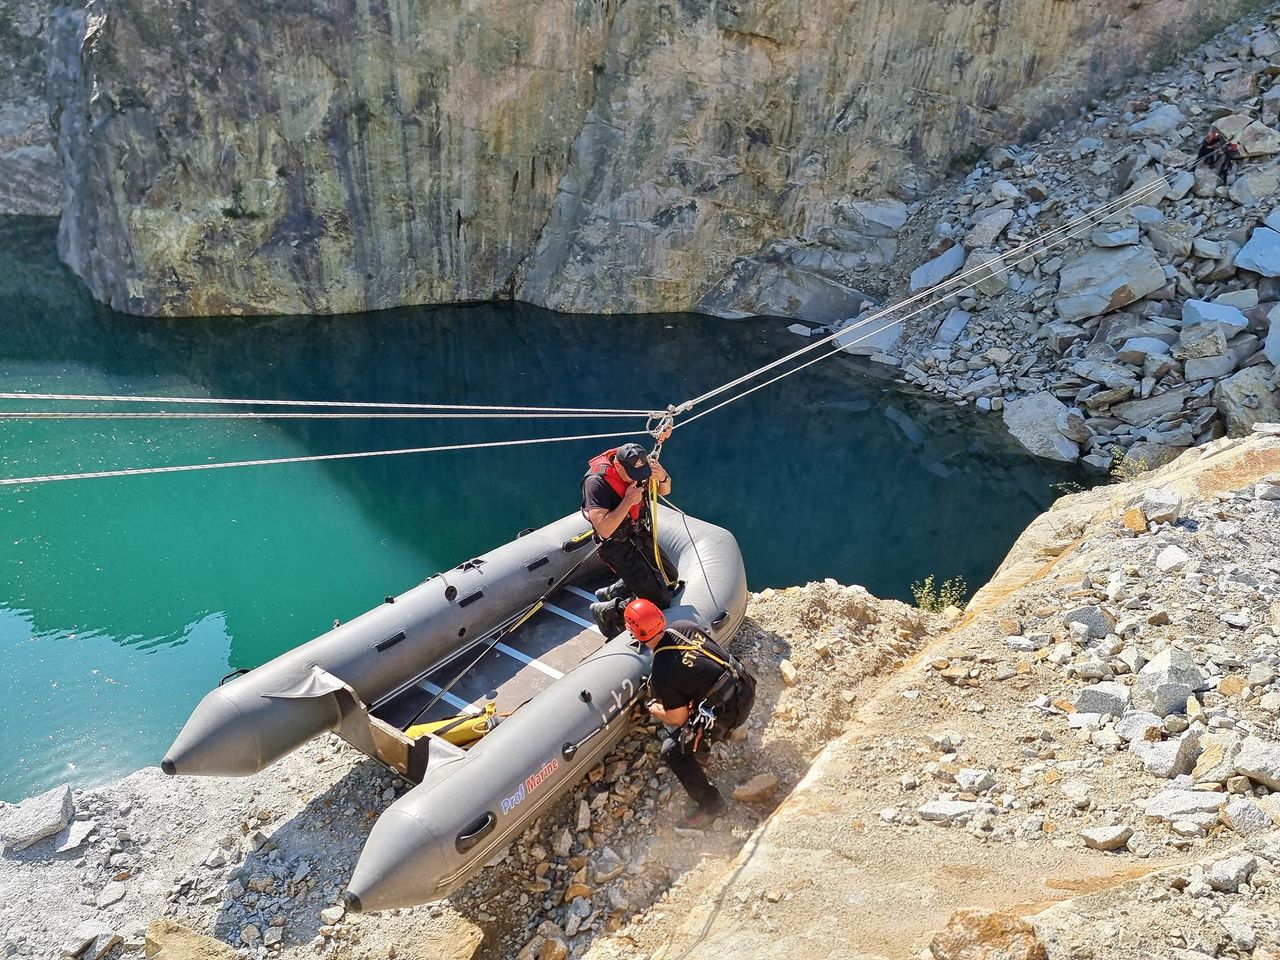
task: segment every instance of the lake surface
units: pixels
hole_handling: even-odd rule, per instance
[[[63,781],[87,786],[157,762],[196,701],[229,670],[257,665],[444,569],[577,508],[584,462],[609,443],[577,443],[71,482],[0,489],[0,685],[7,731],[0,745],[0,799],[13,800]],[[0,390],[9,391],[643,408],[680,402],[803,344],[778,321],[724,321],[700,316],[585,317],[560,315],[521,305],[415,308],[352,316],[157,320],[122,316],[97,305],[56,258],[52,220],[0,218],[0,280]],[[984,583],[1024,525],[1081,474],[1026,457],[997,422],[895,390],[871,365],[842,355],[780,382],[677,432],[664,453],[677,505],[736,532],[754,590],[830,577],[907,600],[912,582],[928,574]],[[0,421],[0,475],[9,477],[139,466],[302,455],[627,429],[639,422],[566,421]]]

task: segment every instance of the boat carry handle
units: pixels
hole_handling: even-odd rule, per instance
[[[229,681],[235,678],[246,674],[250,672],[250,668],[237,668],[226,675],[219,681],[218,686],[222,686]]]
[[[713,628],[718,628],[728,620],[729,616],[729,610],[723,610],[712,620],[711,624]]]
[[[572,538],[565,540],[562,545],[562,550],[567,553],[575,551],[591,542],[592,530],[588,530]]]
[[[456,847],[459,853],[465,853],[475,846],[494,829],[498,818],[491,812],[487,812],[465,827],[456,837]]]
[[[373,648],[380,653],[392,647],[406,639],[406,633],[402,630],[393,636],[376,643]]]

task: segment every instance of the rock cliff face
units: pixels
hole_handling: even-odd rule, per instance
[[[46,56],[49,0],[0,0],[0,116],[0,214],[58,215],[61,186],[52,130],[49,124],[45,93]]]
[[[84,14],[63,16],[52,60],[65,182],[62,255],[100,298],[123,310],[152,314],[297,311],[336,312],[506,295],[571,311],[755,310],[780,280],[795,286],[798,305],[817,287],[837,314],[845,307],[825,285],[835,270],[893,255],[891,233],[853,208],[850,195],[888,189],[910,200],[955,157],[1025,130],[1126,73],[1151,49],[1193,22],[1234,11],[1239,0],[1149,0],[1119,5],[1106,0],[868,0],[853,5],[794,0],[641,3],[598,0],[373,3],[337,14],[294,2],[260,8],[229,0],[178,0],[160,7],[137,0],[94,0]],[[832,264],[804,255],[812,239],[839,251]],[[790,300],[766,297],[771,312],[787,312]]]
[[[159,7],[146,0],[108,0],[65,18],[56,38],[62,155],[67,185],[59,248],[98,298],[130,312],[170,314],[361,311],[414,303],[486,299],[501,293],[545,220],[591,97],[611,8],[588,0],[362,4],[339,12],[297,2],[260,6],[225,0],[205,3],[183,0]]]

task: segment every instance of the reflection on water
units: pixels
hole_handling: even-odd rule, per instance
[[[445,567],[576,508],[580,473],[599,441],[534,447],[0,488],[0,691],[11,706],[9,734],[0,751],[0,798],[11,799],[66,777],[85,783],[156,761],[199,696],[230,669],[262,662]],[[0,389],[9,390],[539,405],[666,407],[798,346],[783,324],[687,316],[565,317],[521,305],[406,309],[349,317],[161,320],[124,317],[94,304],[55,259],[51,221],[0,220],[0,250],[18,266],[0,277]],[[882,372],[839,356],[679,430],[664,453],[681,507],[733,529],[742,546],[753,588],[831,577],[906,599],[910,583],[928,573],[980,582],[993,570],[1022,526],[1053,499],[1052,483],[1082,478],[1023,456],[996,423],[892,389]],[[5,475],[298,455],[613,430],[608,421],[260,421],[0,423]]]

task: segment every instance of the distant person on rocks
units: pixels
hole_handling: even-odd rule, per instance
[[[671,604],[672,590],[655,563],[655,549],[647,494],[651,480],[656,483],[657,493],[664,496],[670,493],[672,482],[666,470],[637,443],[629,443],[614,449],[606,450],[590,461],[582,483],[582,512],[592,525],[602,561],[619,578],[611,585],[595,592],[599,602],[590,605],[593,616],[605,637],[617,636],[625,629],[622,612],[627,601],[638,596],[664,609]]]
[[[727,806],[721,794],[710,782],[702,768],[710,761],[710,743],[728,738],[731,732],[745,722],[754,704],[756,682],[744,665],[694,622],[680,619],[668,626],[664,614],[652,602],[638,598],[625,606],[625,624],[632,637],[647,646],[654,654],[650,685],[652,697],[646,704],[650,716],[669,727],[660,754],[696,805],[678,824],[683,829],[702,829],[710,825]]]
[[[1207,160],[1210,168],[1217,166],[1223,183],[1227,183],[1228,175],[1236,162],[1241,158],[1238,144],[1226,141],[1218,129],[1210,129],[1199,147],[1195,166]]]
[[[1228,143],[1223,151],[1219,170],[1223,184],[1227,183],[1228,175],[1234,166],[1241,157],[1239,145],[1233,143]]]
[[[1208,159],[1210,168],[1215,165],[1216,153],[1223,144],[1222,134],[1216,129],[1211,128],[1200,144],[1195,165],[1198,165]]]

